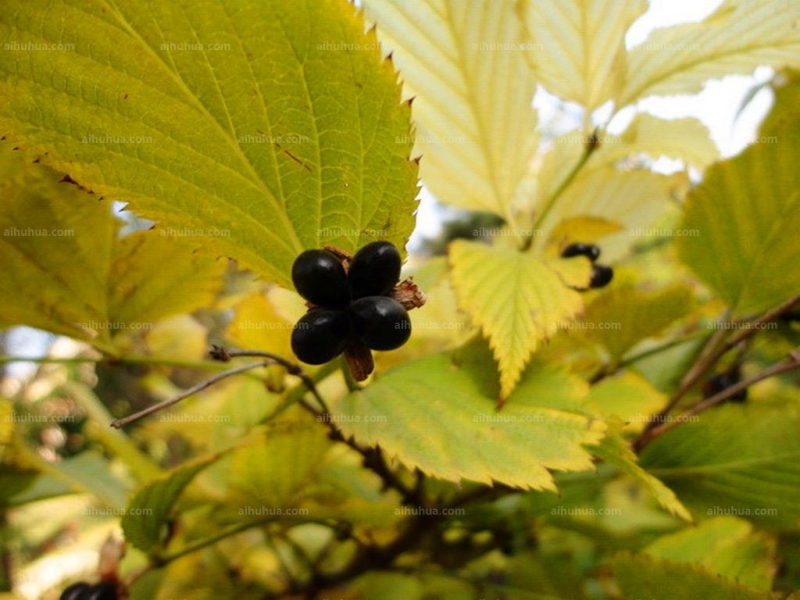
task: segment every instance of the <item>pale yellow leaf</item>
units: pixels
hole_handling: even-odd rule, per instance
[[[603,0],[523,0],[520,5],[520,11],[532,43],[526,55],[533,65],[537,80],[551,92],[565,99],[579,103],[590,112],[612,97],[624,80],[626,63],[625,34],[629,27],[647,8],[646,0],[611,2]]]
[[[155,355],[169,357],[175,360],[200,360],[206,357],[208,348],[207,343],[207,329],[190,315],[184,314],[160,322],[147,332],[146,338],[149,350]]]
[[[769,65],[775,68],[800,67],[800,2],[784,0],[727,0],[716,12],[700,23],[682,24],[654,31],[645,42],[629,50],[627,85],[619,92],[618,106],[624,106],[644,97],[652,95],[685,94],[699,92],[706,80],[732,74],[749,74],[759,65]]]
[[[708,128],[698,120],[693,118],[686,118],[670,120],[661,119],[643,112],[635,118],[621,136],[609,137],[608,142],[597,155],[597,161],[592,161],[593,166],[620,160],[638,154],[646,154],[653,158],[665,157],[679,159],[700,169],[719,159],[719,153],[714,143],[710,138]]]
[[[530,254],[457,239],[450,247],[450,261],[454,288],[460,305],[469,315],[474,323],[482,328],[499,363],[502,399],[508,397],[518,382],[523,369],[540,342],[555,333],[563,323],[582,309],[581,295],[570,289],[552,267]]]
[[[688,177],[683,172],[670,175],[663,175],[644,170],[620,171],[612,166],[583,172],[566,190],[540,226],[541,234],[536,241],[547,239],[549,232],[564,219],[579,216],[599,218],[620,224],[624,230],[605,238],[602,246],[604,259],[615,259],[625,251],[664,210],[671,198],[680,197],[688,185]]]
[[[535,88],[534,78],[525,60],[523,32],[512,0],[419,0],[413,3],[402,0],[364,0],[366,17],[377,24],[378,37],[385,51],[390,51],[404,83],[404,97],[413,97],[412,114],[416,129],[415,155],[422,155],[420,174],[424,183],[440,201],[462,208],[495,212],[513,222],[512,206],[524,193],[528,164],[536,148],[536,114],[531,104]]]

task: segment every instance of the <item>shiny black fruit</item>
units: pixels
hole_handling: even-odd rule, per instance
[[[360,249],[353,258],[348,271],[348,280],[353,300],[369,296],[388,295],[398,282],[401,269],[401,260],[400,253],[394,245],[385,241],[377,241],[368,244]]]
[[[291,336],[291,347],[296,356],[304,363],[315,365],[328,362],[343,352],[349,333],[349,326],[348,317],[345,311],[322,309],[313,309],[304,315],[296,324]]]
[[[561,257],[565,258],[569,258],[577,256],[584,256],[588,258],[593,262],[600,256],[601,251],[599,247],[593,244],[573,243],[564,248],[561,253]]]
[[[87,582],[79,582],[69,586],[63,590],[58,600],[86,600],[89,596],[89,591],[93,588]]]
[[[613,268],[604,265],[594,264],[592,270],[590,282],[590,288],[601,288],[606,286],[613,278]]]
[[[339,259],[328,250],[306,250],[298,256],[292,267],[292,280],[296,289],[301,296],[315,305],[326,308],[344,308],[350,301],[347,276]]]
[[[357,337],[371,349],[384,351],[399,348],[409,339],[411,332],[411,325],[408,314],[405,308],[392,298],[381,296],[368,296],[352,302],[348,308],[353,331]]]

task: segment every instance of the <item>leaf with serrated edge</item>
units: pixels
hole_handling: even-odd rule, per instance
[[[796,403],[787,405],[724,405],[704,413],[697,422],[686,422],[656,439],[645,448],[640,458],[640,465],[674,490],[686,505],[704,514],[714,514],[715,509],[733,510],[739,515],[762,524],[795,526],[800,516],[800,449],[797,443],[797,433],[800,429],[800,407]]]
[[[220,286],[225,263],[211,256],[194,252],[201,245],[196,239],[163,237],[152,231],[137,232],[120,239],[116,236],[121,222],[112,215],[109,203],[101,202],[71,185],[59,182],[61,175],[47,167],[33,163],[20,152],[12,152],[5,142],[0,147],[0,169],[14,169],[0,184],[3,201],[0,208],[0,248],[5,259],[0,279],[0,293],[5,298],[0,308],[0,322],[26,325],[89,341],[104,351],[115,354],[119,349],[111,345],[113,337],[123,333],[149,330],[160,319],[192,310],[211,301]],[[162,264],[161,269],[153,270],[153,264]]]
[[[590,447],[595,455],[616,467],[646,489],[661,506],[672,514],[677,516],[687,521],[692,521],[692,516],[674,493],[662,482],[644,469],[638,464],[636,455],[632,452],[620,433],[622,429],[622,421],[617,421],[610,424],[608,433],[598,445]]]
[[[537,406],[536,399],[543,394],[560,395],[551,404],[574,404],[573,395],[580,393],[582,382],[552,369],[536,371],[537,382],[529,382],[528,393],[513,394],[501,412],[495,412],[494,401],[486,392],[493,385],[485,379],[493,376],[491,367],[480,373],[470,366],[454,364],[449,354],[430,356],[394,369],[364,389],[334,401],[331,407],[332,417],[346,436],[353,435],[358,443],[381,446],[388,455],[431,476],[453,481],[464,479],[489,484],[496,482],[522,488],[556,490],[550,470],[578,471],[594,469],[590,457],[581,444],[598,443],[605,428],[603,423],[575,413]]]
[[[764,143],[751,146],[735,158],[717,163],[707,171],[704,181],[691,192],[687,201],[681,228],[692,232],[691,236],[679,237],[677,246],[680,259],[691,268],[740,316],[758,313],[776,305],[800,291],[800,271],[797,267],[797,257],[800,251],[800,173],[796,159],[800,154],[800,136],[796,133],[800,121],[785,121],[781,128],[773,131],[776,143]]]
[[[285,287],[291,287],[290,265],[301,250],[331,243],[350,252],[377,237],[403,247],[414,226],[417,166],[408,160],[411,154],[410,107],[400,104],[400,91],[391,61],[382,61],[374,32],[364,34],[363,20],[346,0],[321,0],[309,3],[282,2],[205,3],[120,0],[113,3],[33,2],[9,0],[0,14],[0,37],[14,49],[0,53],[0,134],[100,195],[130,202],[132,209],[163,226],[228,232],[204,238],[209,247]],[[62,49],[42,52],[24,50],[29,45],[46,43]]]
[[[679,598],[687,598],[687,591],[691,591],[688,597],[706,600],[778,600],[780,596],[751,589],[732,580],[720,577],[697,565],[658,559],[642,554],[634,555],[626,553],[614,558],[613,567],[620,590],[625,598],[639,598],[651,600],[675,600]]]
[[[531,106],[536,84],[520,48],[524,41],[513,0],[422,0],[412,3],[401,0],[364,0],[364,10],[368,19],[377,23],[378,36],[385,51],[390,51],[404,83],[404,98],[414,97],[413,114],[416,130],[415,155],[422,155],[420,174],[428,189],[442,202],[462,208],[496,212],[513,224],[513,205],[524,196],[524,180],[537,143],[536,114]]]
[[[121,522],[126,541],[143,551],[147,552],[159,543],[162,529],[178,497],[197,474],[220,458],[221,454],[213,454],[181,466],[140,488],[129,503]]]
[[[778,69],[788,66],[800,67],[800,29],[796,24],[800,16],[800,3],[781,0],[728,0],[703,22],[682,24],[655,30],[643,43],[629,50],[627,83],[619,92],[619,106],[624,106],[646,96],[694,93],[700,91],[705,80],[732,74],[748,74],[760,65],[768,65]]]
[[[663,536],[645,548],[644,552],[657,558],[701,565],[712,572],[760,591],[767,591],[771,589],[773,572],[776,567],[773,560],[776,550],[775,541],[762,532],[756,531],[751,523],[735,517],[723,516],[702,521],[696,527],[685,529],[675,533]]]
[[[481,327],[490,344],[499,363],[502,398],[507,398],[513,390],[531,354],[541,341],[555,333],[563,322],[568,320],[582,309],[582,301],[579,293],[568,288],[559,276],[550,266],[528,253],[460,240],[450,244],[450,260],[453,284],[460,306],[468,313],[475,324]]]
[[[647,2],[643,0],[609,3],[605,0],[522,0],[519,10],[531,42],[527,55],[534,68],[537,81],[551,92],[566,100],[577,102],[590,112],[612,97],[616,89],[624,83],[626,53],[624,38],[629,27],[647,8]]]

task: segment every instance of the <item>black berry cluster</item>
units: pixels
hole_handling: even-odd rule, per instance
[[[308,250],[297,256],[292,269],[292,279],[298,293],[310,303],[309,311],[296,324],[291,337],[292,350],[302,362],[313,365],[326,363],[342,353],[351,340],[358,340],[371,350],[393,350],[403,345],[410,338],[411,328],[407,310],[390,295],[400,278],[401,258],[396,247],[389,242],[377,241],[362,247],[353,257],[346,272],[341,259],[328,250]]]
[[[599,247],[593,244],[577,243],[573,243],[564,248],[561,253],[561,257],[565,258],[569,258],[577,256],[586,256],[593,264],[589,288],[601,288],[606,286],[613,278],[613,269],[609,266],[598,264],[595,262],[599,257],[601,252]],[[586,291],[586,288],[574,288],[579,291]]]
[[[60,596],[60,600],[117,600],[117,587],[115,583],[105,581],[93,585],[85,582],[78,582],[64,589]]]

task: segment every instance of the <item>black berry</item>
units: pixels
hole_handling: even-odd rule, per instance
[[[299,320],[292,332],[291,339],[291,347],[296,356],[303,362],[314,365],[321,364],[328,362],[343,352],[350,332],[347,314],[344,310],[313,309]]]
[[[736,373],[730,372],[718,373],[709,378],[703,386],[702,391],[705,398],[711,397],[737,384],[740,380]],[[728,397],[727,401],[732,402],[745,402],[747,398],[747,387]]]
[[[292,268],[292,280],[296,289],[301,296],[310,302],[318,306],[328,308],[344,308],[350,300],[347,277],[340,260],[331,252],[324,250],[307,250],[300,254],[295,261]]]
[[[354,299],[370,296],[388,295],[398,282],[401,269],[401,259],[399,251],[393,244],[383,241],[375,241],[361,248],[354,256],[348,271],[348,280],[352,297]]]
[[[92,588],[87,582],[79,582],[69,586],[63,590],[58,600],[87,600],[89,593]]]
[[[596,264],[593,265],[590,282],[590,288],[601,288],[606,286],[613,278],[613,268],[603,265]]]
[[[117,600],[116,585],[109,582],[101,582],[92,587],[87,599],[88,600]]]
[[[371,349],[384,351],[399,348],[409,339],[411,332],[411,323],[406,309],[392,298],[381,296],[368,296],[352,302],[348,308],[353,331],[357,337]]]
[[[561,253],[561,257],[565,258],[569,258],[577,256],[584,256],[588,258],[593,262],[599,257],[601,252],[599,247],[593,244],[573,243],[564,248]]]

